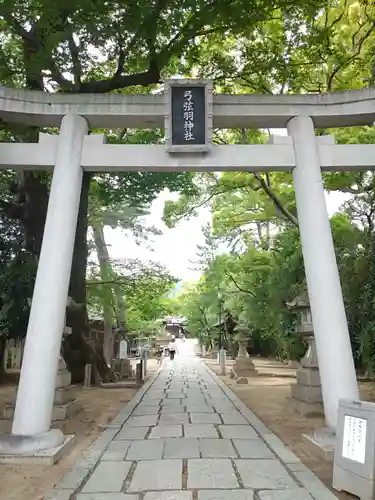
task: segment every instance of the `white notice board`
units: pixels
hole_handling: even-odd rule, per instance
[[[128,343],[126,340],[122,340],[120,341],[119,350],[119,359],[127,359],[128,355]]]
[[[366,437],[367,423],[365,419],[345,415],[343,437],[342,457],[364,464],[365,463],[366,445]]]

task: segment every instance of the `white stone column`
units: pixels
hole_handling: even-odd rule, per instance
[[[340,398],[358,399],[359,395],[347,322],[329,219],[327,211],[320,166],[319,153],[312,118],[305,116],[291,118],[287,125],[288,133],[292,136],[296,165],[293,171],[297,208],[303,256],[318,357],[326,424],[332,429],[336,429],[338,404]]]
[[[225,376],[226,374],[226,353],[225,349],[221,348],[219,352],[220,373],[220,375]]]
[[[56,378],[67,300],[82,181],[81,156],[84,137],[88,129],[86,119],[77,115],[66,115],[62,120],[51,189],[40,257],[34,289],[16,405],[12,431],[12,435],[35,436],[47,433],[50,429]]]

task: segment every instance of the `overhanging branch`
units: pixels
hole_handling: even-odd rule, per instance
[[[266,193],[272,201],[277,209],[294,225],[297,227],[299,226],[297,218],[285,207],[281,201],[260,174],[255,172],[253,173],[254,177],[258,180],[261,186]]]
[[[160,72],[158,67],[153,67],[146,71],[131,75],[121,75],[115,74],[112,78],[80,83],[80,93],[105,93],[131,86],[147,86],[153,84],[161,83],[160,78]]]
[[[251,291],[243,288],[236,282],[234,278],[230,273],[226,271],[225,273],[227,276],[233,283],[238,290],[242,292],[250,295],[254,297],[255,297],[255,294]]]

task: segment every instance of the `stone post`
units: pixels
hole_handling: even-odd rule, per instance
[[[148,354],[148,350],[144,348],[142,350],[143,371],[143,379],[145,379],[147,375],[147,368]]]
[[[246,348],[248,340],[249,328],[241,322],[235,329],[238,333],[238,341],[239,347],[237,356],[234,363],[234,370],[238,378],[239,377],[251,377],[257,375],[257,371],[248,353]]]
[[[355,400],[359,399],[358,387],[340,282],[330,224],[326,206],[323,182],[321,177],[320,160],[312,119],[307,116],[296,116],[287,123],[288,132],[292,137],[296,166],[293,171],[293,175],[302,249],[316,344],[322,388],[326,425],[332,429],[336,429],[338,405],[341,398]]]
[[[86,389],[90,389],[91,387],[92,366],[91,364],[90,364],[86,364],[85,367],[84,386],[83,388]]]
[[[225,376],[226,372],[226,353],[225,349],[220,349],[219,355],[220,367],[220,375]]]
[[[136,365],[136,371],[135,369],[136,375],[136,381],[138,384],[142,384],[143,382],[143,360],[141,359]]]
[[[77,115],[66,115],[62,120],[46,220],[28,327],[11,437],[0,442],[0,453],[20,453],[40,450],[59,446],[65,441],[61,430],[50,430],[56,379],[67,300],[82,181],[81,156],[84,137],[87,133],[88,127],[85,119]]]

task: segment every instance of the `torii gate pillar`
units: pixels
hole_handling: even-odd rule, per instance
[[[303,256],[318,357],[324,407],[327,426],[333,431],[336,427],[337,414],[339,399],[344,398],[355,400],[359,398],[358,388],[345,310],[330,224],[326,206],[323,183],[321,173],[319,153],[312,119],[307,116],[299,116],[291,119],[287,125],[289,135],[292,136],[296,165],[293,171],[293,175],[300,232]]]
[[[67,115],[62,119],[42,245],[32,301],[12,431],[10,436],[0,441],[0,453],[13,455],[34,452],[45,449],[58,447],[64,443],[64,436],[59,429],[50,429],[55,387],[55,383],[66,309],[82,182],[81,155],[84,137],[88,130],[87,122],[83,117],[76,115]]]

